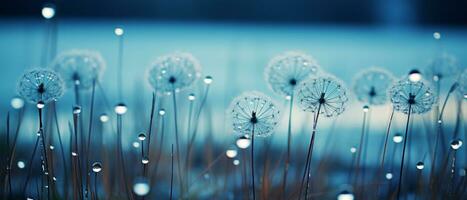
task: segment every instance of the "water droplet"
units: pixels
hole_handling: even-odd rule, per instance
[[[367,105],[363,106],[363,112],[365,112],[365,113],[369,111],[369,107],[370,106]]]
[[[356,147],[352,147],[351,146],[350,151],[352,154],[355,153],[356,153],[357,149]]]
[[[466,176],[467,170],[465,168],[461,168],[459,171],[459,176],[463,177]]]
[[[72,156],[76,157],[77,156],[79,155],[75,152],[72,152]]]
[[[159,112],[160,117],[161,116],[165,115],[166,111],[164,109],[160,109]]]
[[[73,109],[73,114],[80,114],[81,112],[81,107],[79,106],[74,106]]]
[[[393,174],[391,172],[387,172],[385,176],[385,177],[387,180],[391,180],[393,178]]]
[[[204,79],[204,83],[207,84],[211,84],[213,80],[211,76],[206,76]]]
[[[401,143],[403,140],[403,136],[399,134],[395,134],[393,137],[393,142],[396,143]]]
[[[238,159],[234,159],[236,160],[233,160],[233,164],[236,166],[240,164],[240,161]]]
[[[188,95],[188,100],[190,101],[194,101],[196,99],[195,94],[192,93]]]
[[[441,39],[441,34],[438,32],[434,32],[433,35],[434,39],[438,40]]]
[[[209,173],[206,173],[203,175],[204,179],[209,179],[210,177]]]
[[[124,34],[124,30],[122,28],[118,27],[114,29],[114,33],[116,36],[120,36]]]
[[[241,136],[241,137],[237,139],[236,144],[238,148],[242,149],[246,149],[250,146],[251,142],[250,138],[245,135],[246,136]]]
[[[19,161],[17,162],[17,166],[20,170],[21,169],[25,168],[26,165],[24,161]]]
[[[33,198],[29,197],[25,198],[28,200],[35,200]]]
[[[94,162],[92,166],[92,171],[96,173],[100,173],[98,172],[102,171],[102,166],[100,162]]]
[[[42,8],[41,12],[42,16],[46,19],[50,19],[54,17],[55,13],[55,7],[51,4],[47,4]]]
[[[148,194],[150,190],[149,182],[146,179],[142,178],[137,178],[133,186],[133,191],[136,195],[140,196],[144,196]]]
[[[127,111],[127,107],[124,103],[121,103],[117,104],[114,108],[115,113],[119,115],[122,115],[126,113]]]
[[[132,143],[132,144],[134,148],[139,148],[140,147],[140,143],[136,141]]]
[[[287,100],[291,100],[291,96],[289,95],[288,95],[284,98]]]
[[[50,150],[54,150],[55,147],[52,145],[49,146]]]
[[[107,114],[103,113],[104,114],[101,114],[99,118],[102,123],[104,123],[108,121],[109,120],[109,116]]]
[[[338,194],[337,199],[338,200],[352,200],[354,199],[354,195],[350,192],[345,190],[343,191],[342,192]]]
[[[422,79],[422,75],[421,75],[420,71],[416,70],[418,69],[414,69],[410,71],[409,74],[409,80],[413,82],[417,82],[421,80]]]
[[[438,120],[437,122],[438,124],[442,124],[442,120]]]
[[[419,161],[416,165],[416,168],[420,170],[424,169],[424,163],[420,161],[420,163]]]
[[[21,109],[24,105],[24,100],[18,97],[14,97],[14,99],[13,97],[10,103],[12,107],[12,108],[17,109]]]
[[[55,177],[51,178],[54,180],[52,181],[57,181],[57,178]]]
[[[458,139],[454,140],[451,142],[451,147],[453,150],[457,150],[461,147],[463,143],[462,140]]]
[[[433,78],[434,83],[435,82],[439,81],[439,76],[438,75],[434,75]]]
[[[238,153],[236,147],[234,146],[232,146],[228,148],[225,153],[227,154],[225,155],[229,158],[233,158],[236,157]]]
[[[146,135],[144,133],[140,133],[138,136],[138,138],[140,141],[144,141],[146,139]]]
[[[148,164],[149,163],[149,159],[147,157],[143,157],[141,161],[143,165],[144,164]]]
[[[39,101],[36,106],[37,106],[38,109],[40,109],[44,108],[45,104],[43,101]]]

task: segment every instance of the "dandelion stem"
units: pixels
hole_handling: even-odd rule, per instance
[[[32,173],[32,168],[33,170],[32,164],[34,160],[35,154],[37,150],[39,142],[39,137],[37,137],[35,143],[33,152],[28,162],[29,169],[26,178],[25,183],[23,187],[23,194],[26,195],[26,192],[29,180]]]
[[[123,35],[119,35],[121,36],[118,36],[119,40],[118,53],[118,64],[117,79],[118,95],[119,101],[122,101],[123,97],[122,93],[123,87],[123,65],[123,48],[124,42]]]
[[[49,199],[52,199],[51,194],[49,190],[50,185],[51,187],[51,182],[50,182],[48,165],[47,148],[45,141],[45,136],[42,119],[42,108],[38,108],[39,122],[39,132],[42,145],[43,149],[43,157],[44,159],[42,164],[44,165],[44,171],[41,171],[45,177],[47,181],[47,195]]]
[[[68,184],[68,177],[67,168],[68,170],[66,163],[65,153],[62,140],[61,137],[61,132],[60,132],[58,120],[56,108],[56,104],[54,101],[52,105],[53,106],[53,110],[54,120],[57,131],[58,138],[61,152],[62,155],[61,155],[63,163],[64,177],[64,181],[65,185]],[[64,193],[65,198],[68,198],[68,187],[64,187]]]
[[[91,140],[93,120],[94,103],[95,89],[96,80],[94,78],[93,83],[91,97],[91,103],[89,121],[88,134],[88,138],[86,149],[86,164],[85,162],[86,168],[86,197],[87,195],[87,191],[89,191],[91,190],[90,185],[91,184],[90,181],[91,170],[89,168],[90,165],[89,160],[90,154]]]
[[[171,146],[171,174],[170,189],[170,198],[168,199],[172,200],[173,194],[173,184],[174,172],[173,165],[174,167],[173,150],[173,143]]]
[[[181,168],[180,155],[179,138],[178,129],[178,125],[177,118],[178,120],[177,113],[177,108],[175,88],[173,88],[172,93],[173,106],[174,114],[174,125],[175,131],[176,149],[177,159],[178,175],[180,183],[180,187],[182,190],[184,189],[183,184],[181,172],[182,172]]]
[[[122,134],[122,117],[121,115],[117,115],[117,131],[118,139],[119,143],[118,143],[120,158],[120,163],[122,170],[122,179],[126,194],[128,199],[133,199],[132,195],[130,193],[128,188],[129,188],[126,178],[126,171],[124,159],[123,148],[122,150],[123,145]]]
[[[355,171],[354,184],[356,188],[358,185],[359,178],[360,166],[362,151],[364,143],[366,122],[367,120],[367,112],[364,112],[363,115],[362,129],[360,137],[359,146],[357,152],[357,157],[356,162],[357,160]]]
[[[207,83],[206,88],[203,98],[201,102],[198,110],[194,119],[194,126],[193,131],[191,135],[191,139],[190,139],[187,151],[186,164],[185,168],[188,169],[190,166],[192,149],[195,139],[196,139],[197,131],[199,123],[199,119],[203,108],[206,102],[210,87],[210,84],[208,84]],[[189,180],[189,172],[188,172],[186,177],[187,181],[188,184]],[[189,187],[189,185],[186,186]]]
[[[400,166],[400,170],[398,184],[397,195],[397,199],[399,200],[400,198],[400,194],[402,181],[403,175],[403,170],[405,155],[406,146],[408,138],[408,134],[411,112],[412,112],[411,107],[412,109],[412,104],[409,104],[407,120],[405,129],[404,142],[402,153],[402,157]]]
[[[304,172],[302,178],[299,194],[299,199],[301,199],[302,195],[302,190],[304,186],[305,178],[306,176],[306,184],[305,199],[307,199],[308,191],[308,184],[309,180],[310,172],[309,168],[311,168],[311,162],[313,149],[315,138],[316,129],[320,111],[321,109],[322,103],[320,103],[318,107],[317,113],[315,114],[314,118],[314,122],[313,127],[312,134],[309,145],[307,154]]]
[[[251,188],[252,190],[253,200],[257,199],[255,197],[255,185],[254,168],[254,137],[255,125],[252,126],[251,143],[251,171],[252,177],[251,179],[252,183]]]
[[[288,123],[287,143],[287,152],[285,161],[285,165],[283,174],[282,191],[283,195],[283,199],[286,199],[287,195],[286,191],[287,183],[287,177],[290,159],[291,147],[291,131],[292,121],[293,101],[293,94],[291,95],[290,96],[289,114]]]
[[[150,154],[149,156],[150,150],[150,145],[152,132],[152,128],[154,116],[155,107],[156,97],[155,93],[153,91],[152,98],[151,111],[149,124],[148,133],[148,138],[147,147],[148,145],[147,152],[147,156],[149,160],[150,156]],[[146,176],[147,174],[146,167],[144,164],[143,169],[143,175]]]
[[[394,109],[392,109],[389,119],[388,125],[386,131],[383,150],[381,158],[380,167],[376,175],[377,182],[376,189],[376,195],[378,195],[379,191],[379,187],[380,185],[378,180],[379,180],[380,173],[382,172],[384,168],[385,160],[387,149],[387,145],[389,137],[391,127],[393,119],[394,113]]]

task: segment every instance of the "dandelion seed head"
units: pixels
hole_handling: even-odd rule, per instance
[[[310,56],[304,53],[293,51],[287,52],[273,58],[269,63],[265,69],[265,78],[270,88],[276,93],[282,96],[291,96],[294,92],[297,86],[298,86],[305,80],[319,72],[319,67],[316,61]]]
[[[459,73],[459,66],[456,58],[452,55],[445,53],[444,53],[429,61],[429,63],[425,69],[424,72],[427,78],[431,79],[436,82],[443,78],[453,76]]]
[[[102,171],[102,164],[99,162],[94,162],[92,165],[92,170],[94,173],[98,173]]]
[[[280,112],[275,102],[267,96],[259,92],[253,91],[251,92],[246,92],[242,94],[237,97],[232,101],[228,110],[232,118],[232,122],[233,128],[236,133],[245,134],[251,134],[254,128],[255,136],[266,137],[272,134],[272,133],[279,121],[280,116]]]
[[[388,99],[387,91],[392,84],[394,80],[393,75],[387,71],[381,68],[371,68],[364,71],[356,76],[353,83],[353,90],[356,95],[357,99],[361,102],[366,103],[370,105],[382,105],[386,103]]]
[[[320,114],[329,117],[337,116],[343,112],[348,101],[347,92],[342,83],[337,79],[328,75],[322,77],[314,78],[310,79],[302,83],[298,90],[297,95],[298,93],[299,106],[305,111],[314,112],[318,112],[318,109],[320,109]]]
[[[98,82],[101,78],[105,67],[105,62],[103,58],[100,53],[96,51],[80,49],[66,51],[58,55],[54,60],[51,65],[52,69],[59,73],[64,80],[66,87],[71,88],[78,84],[80,89],[88,89],[92,87],[94,80]]]
[[[390,88],[389,93],[393,107],[397,111],[407,114],[409,113],[409,107],[411,107],[412,113],[417,114],[421,114],[429,111],[436,100],[435,96],[431,88],[426,85],[423,81],[413,82],[405,78],[398,81]]]
[[[61,97],[64,91],[63,82],[61,78],[57,73],[53,71],[48,69],[41,69],[33,69],[24,73],[20,78],[17,85],[17,91],[18,95],[28,102],[37,104],[37,103],[41,102],[44,104],[48,103]]]
[[[162,56],[157,59],[154,63],[152,63],[148,73],[149,76],[148,79],[149,82],[156,92],[161,93],[172,93],[175,89],[175,91],[179,91],[189,87],[197,80],[200,75],[200,65],[198,61],[195,57],[188,53],[173,53],[173,54]]]

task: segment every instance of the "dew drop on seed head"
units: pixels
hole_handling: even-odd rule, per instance
[[[36,106],[39,110],[40,109],[44,108],[45,104],[43,101],[39,101]]]

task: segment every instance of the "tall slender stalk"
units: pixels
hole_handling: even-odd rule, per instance
[[[63,161],[64,181],[65,185],[69,184],[68,183],[68,175],[67,170],[68,168],[66,163],[65,152],[63,145],[62,139],[61,138],[61,134],[59,126],[56,108],[56,104],[54,101],[52,105],[53,107],[53,112],[55,125],[57,130],[57,134],[59,142],[61,153],[62,163]],[[68,187],[64,187],[64,194],[65,198],[68,198]],[[71,146],[71,143],[70,144]]]
[[[314,117],[314,121],[312,133],[308,149],[306,160],[305,167],[300,187],[299,195],[299,199],[301,199],[302,195],[302,190],[304,186],[303,185],[305,181],[305,176],[306,178],[306,183],[305,199],[307,199],[308,191],[308,184],[309,180],[310,172],[309,168],[311,168],[311,164],[313,149],[315,138],[317,124],[322,104],[320,102],[317,112]]]
[[[170,198],[168,199],[172,200],[173,194],[173,184],[174,172],[173,165],[174,167],[174,162],[173,155],[174,157],[173,150],[173,143],[171,146],[171,173],[170,188]]]
[[[123,187],[124,185],[126,195],[128,199],[133,199],[133,195],[130,192],[128,182],[126,176],[126,169],[125,164],[123,151],[122,146],[123,148],[122,131],[122,117],[121,115],[117,115],[117,132],[118,142],[117,146],[119,150],[118,151],[120,158],[120,165],[122,169],[122,175]]]
[[[250,153],[251,159],[251,175],[252,175],[251,179],[252,183],[251,187],[253,198],[253,200],[255,200],[255,184],[254,167],[254,137],[255,125],[252,126],[251,143],[251,149]],[[256,117],[254,113],[253,117]]]
[[[363,116],[362,128],[360,137],[359,146],[357,152],[357,156],[355,172],[354,183],[355,187],[357,187],[359,182],[360,166],[361,159],[363,146],[364,146],[365,132],[366,125],[367,119],[367,112],[364,111]]]
[[[397,191],[397,199],[399,200],[400,198],[400,194],[402,181],[403,175],[403,169],[405,157],[406,144],[407,144],[409,130],[410,118],[412,110],[411,111],[412,105],[413,104],[409,104],[409,108],[405,130],[403,150],[402,151],[402,156],[401,160],[399,177]]]
[[[91,97],[91,103],[89,121],[87,142],[86,151],[85,149],[86,155],[86,164],[85,162],[86,168],[86,189],[85,193],[86,197],[91,189],[91,182],[90,184],[91,179],[90,160],[90,153],[91,141],[93,120],[94,104],[95,88],[96,80],[94,79],[93,81]]]
[[[291,133],[292,119],[293,103],[294,97],[293,99],[294,94],[290,95],[289,114],[288,123],[287,142],[287,152],[285,162],[284,170],[283,174],[282,191],[283,195],[283,199],[286,199],[287,195],[286,191],[287,183],[287,178],[289,166],[291,149]]]
[[[147,154],[148,160],[150,157],[150,145],[152,132],[152,128],[154,116],[155,106],[156,100],[156,96],[154,92],[153,91],[152,98],[151,109],[149,125],[148,132],[147,150]],[[146,176],[147,176],[146,164],[145,166],[144,164],[143,169],[143,175]]]
[[[45,141],[46,138],[43,126],[42,112],[42,108],[38,108],[39,122],[39,130],[40,138],[42,146],[43,152],[42,162],[43,168],[41,172],[46,179],[47,181],[47,185],[46,189],[48,198],[50,199],[52,198],[51,193],[49,190],[50,185],[51,187],[51,182],[49,177],[49,169],[47,153],[47,147]]]
[[[178,131],[178,121],[177,112],[176,93],[175,88],[173,88],[172,93],[173,108],[174,114],[173,113],[174,119],[175,138],[176,142],[176,149],[177,159],[178,175],[180,183],[180,186],[181,190],[184,190],[182,178],[181,172],[182,173],[181,167],[180,154],[179,136]]]
[[[379,178],[382,171],[383,173],[385,163],[385,159],[387,150],[387,144],[389,139],[390,131],[393,119],[394,113],[395,112],[393,108],[392,110],[389,119],[388,125],[387,127],[385,136],[384,141],[383,151],[381,157],[380,166],[377,172],[376,177],[376,183],[377,181],[376,188],[376,197],[378,196],[379,192],[380,185]]]

